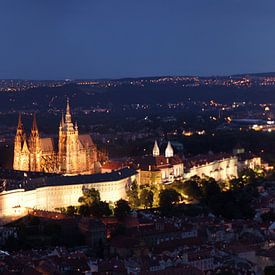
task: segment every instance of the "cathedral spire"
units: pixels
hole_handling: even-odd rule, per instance
[[[66,111],[65,121],[66,123],[70,123],[71,121],[70,106],[69,102],[69,98],[67,98],[67,102]]]
[[[36,118],[36,112],[35,114],[34,112],[33,117],[32,132],[38,132],[38,130]]]
[[[35,141],[38,137],[39,139],[39,133],[37,125],[36,117],[36,113],[34,113],[33,116],[33,121],[31,131],[30,138],[30,142],[33,143],[34,143],[33,145],[32,149],[34,149],[33,147],[35,147],[35,145],[34,144],[37,142]]]
[[[26,153],[29,152],[28,146],[27,143],[26,136],[24,133],[23,140],[23,145],[22,152]]]
[[[70,107],[69,102],[69,98],[67,98],[67,105],[66,110],[66,114],[70,114]]]
[[[65,124],[64,119],[64,115],[62,111],[62,114],[60,124],[60,128],[63,128]]]
[[[18,124],[16,132],[16,137],[22,141],[23,133],[23,126],[21,117],[21,113],[19,113],[18,122]]]
[[[21,113],[19,113],[18,119],[18,123],[17,130],[23,130],[23,126],[21,117]]]

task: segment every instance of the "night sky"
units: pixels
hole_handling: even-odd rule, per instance
[[[0,78],[51,79],[78,78],[113,78],[133,76],[172,75],[203,75],[226,74],[253,72],[268,72],[275,71],[275,0],[108,0],[0,0]]]

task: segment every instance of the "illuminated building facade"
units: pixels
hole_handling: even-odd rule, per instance
[[[184,167],[183,160],[178,156],[174,154],[173,147],[169,141],[167,145],[165,151],[165,155],[161,155],[159,147],[156,140],[152,151],[152,155],[142,156],[144,157],[134,158],[132,161],[135,167],[139,172],[139,176],[138,181],[141,184],[152,184],[171,183],[175,180],[179,180],[183,178],[184,172]]]
[[[68,174],[82,174],[99,172],[98,153],[97,149],[90,135],[79,135],[77,123],[73,124],[70,111],[69,101],[67,101],[65,120],[62,114],[62,116],[59,128],[58,145],[56,146],[53,138],[41,138],[38,129],[35,114],[33,119],[33,123],[30,135],[28,140],[24,131],[21,119],[21,115],[19,115],[18,125],[14,143],[14,157],[13,168],[14,170],[57,173]]]
[[[245,152],[245,149],[238,144],[233,150],[233,154],[238,158],[238,172],[240,173],[246,169],[250,169],[254,170],[263,168],[267,170],[269,170],[271,167],[268,166],[268,164],[264,164],[262,161],[261,157],[250,152]]]
[[[111,173],[70,176],[56,175],[47,177],[31,178],[26,178],[14,183],[7,180],[5,187],[0,194],[0,213],[1,221],[14,217],[14,218],[26,215],[28,211],[34,209],[48,211],[55,211],[59,208],[67,207],[72,205],[77,207],[79,204],[78,200],[83,194],[83,189],[89,189],[93,188],[99,191],[100,193],[101,200],[109,202],[115,202],[121,199],[127,199],[126,191],[129,186],[136,178],[136,170],[125,168]]]
[[[184,177],[187,179],[193,176],[205,177],[211,177],[218,181],[221,180],[223,181],[238,177],[238,161],[237,157],[231,155],[225,154],[210,154],[208,155],[199,155],[192,158],[187,159],[185,165],[186,170]]]

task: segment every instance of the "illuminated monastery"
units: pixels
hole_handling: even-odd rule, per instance
[[[65,120],[63,114],[62,116],[59,128],[58,143],[56,147],[53,138],[41,138],[38,129],[35,115],[34,114],[32,129],[29,137],[26,136],[21,119],[21,115],[19,115],[18,125],[14,143],[14,156],[13,169],[15,170],[39,172],[44,172],[68,174],[89,174],[99,172],[98,151],[90,135],[79,135],[77,123],[73,124],[70,111],[69,99],[67,102]]]

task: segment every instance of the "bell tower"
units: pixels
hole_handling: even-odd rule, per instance
[[[165,151],[165,157],[168,158],[175,156],[174,155],[174,151],[170,141],[169,140],[166,148]]]
[[[155,140],[154,146],[153,149],[153,156],[155,157],[160,155],[160,152],[157,141]]]

